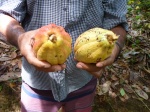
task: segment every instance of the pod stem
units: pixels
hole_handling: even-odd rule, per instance
[[[57,39],[57,37],[53,34],[49,36],[49,40],[53,42],[54,43],[56,43]]]

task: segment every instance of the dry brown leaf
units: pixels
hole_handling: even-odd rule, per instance
[[[21,73],[19,72],[7,72],[9,73],[5,73],[7,74],[5,75],[0,76],[0,82],[5,81],[12,79],[16,79],[21,77]]]
[[[134,84],[130,86],[134,89],[142,89],[138,86],[140,85]]]
[[[142,98],[146,100],[148,100],[148,96],[147,93],[146,93],[141,89],[135,89],[135,92]]]
[[[114,89],[117,89],[117,87],[115,86],[119,85],[119,81],[114,81],[116,82],[111,83],[111,87]]]
[[[145,92],[150,93],[150,88],[146,87],[147,86],[142,86],[142,88]]]
[[[17,87],[17,84],[14,82],[9,82],[9,86],[12,88]]]
[[[125,102],[127,100],[123,97],[119,96],[119,97],[122,102]]]
[[[11,58],[13,59],[17,57],[17,53],[15,51],[11,53]]]
[[[118,80],[118,79],[114,74],[113,76],[112,74],[111,79],[114,81]]]
[[[111,84],[111,82],[110,81],[106,81],[105,83],[101,85],[97,85],[97,93],[98,95],[102,95],[108,92],[110,88]]]
[[[1,41],[0,42],[0,47],[5,48],[10,48],[11,46]]]
[[[20,70],[22,66],[22,61],[20,60],[18,60],[18,66]]]
[[[6,71],[7,73],[8,67],[9,66],[4,65],[0,65],[0,76],[4,74],[5,74]]]
[[[11,60],[13,58],[7,57],[0,57],[0,61],[2,62]]]
[[[128,101],[129,97],[126,93],[123,97],[124,97],[126,101],[127,99]]]
[[[129,93],[133,93],[134,92],[132,88],[131,89],[130,85],[124,85],[124,87],[123,87],[125,91]]]
[[[130,81],[134,81],[138,80],[138,79],[140,75],[140,73],[135,71],[130,71]]]
[[[150,69],[146,69],[144,66],[143,70],[150,74]]]
[[[117,96],[117,94],[115,92],[111,91],[109,91],[109,96],[113,98],[116,98]]]

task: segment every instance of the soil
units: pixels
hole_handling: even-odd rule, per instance
[[[6,82],[2,82],[0,83],[0,87],[2,87],[2,88],[0,92],[0,112],[20,112],[20,92],[18,91],[13,90],[15,89],[10,88],[10,86],[8,84],[10,83]]]

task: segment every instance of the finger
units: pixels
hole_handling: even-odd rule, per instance
[[[24,55],[26,59],[27,59],[29,63],[36,67],[41,68],[48,68],[52,66],[47,62],[41,61],[37,59],[32,50],[28,50],[28,53],[27,51],[25,55]]]
[[[99,62],[95,65],[98,67],[104,67],[110,65],[114,62],[112,57],[110,57],[105,60],[101,62]]]
[[[29,47],[27,48],[31,50],[27,50],[29,51],[25,53],[28,55],[25,56],[29,63],[36,67],[38,70],[46,71],[47,72],[51,72],[58,71],[62,70],[66,68],[66,65],[65,64],[57,65],[53,65],[53,66],[48,63],[49,62],[43,61],[38,60],[34,54],[32,49],[31,46],[27,46]]]
[[[97,68],[95,64],[87,64],[80,62],[78,62],[76,66],[78,66],[76,67],[82,69],[92,72],[99,71],[100,69],[98,66]]]
[[[99,78],[103,75],[102,74],[103,70],[101,70],[97,72],[90,72],[94,77]]]
[[[46,68],[44,69],[49,68],[52,66],[47,62],[41,61],[39,60],[35,57],[29,55],[29,56],[26,57],[26,58],[30,64],[31,64],[36,67],[41,68]]]
[[[66,65],[65,67],[65,63],[64,65],[54,65],[50,68],[55,71],[60,71],[64,69],[65,69]]]
[[[66,65],[54,65],[49,68],[39,68],[37,67],[38,70],[48,72],[55,72],[60,71],[65,69]]]

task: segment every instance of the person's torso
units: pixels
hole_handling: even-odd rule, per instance
[[[102,5],[101,0],[49,0],[27,0],[27,14],[22,23],[22,24],[26,31],[33,30],[41,27],[42,26],[53,23],[57,25],[63,26],[67,32],[71,35],[72,39],[72,49],[73,49],[74,43],[77,37],[83,32],[91,28],[96,27],[102,27],[103,18],[104,14]],[[34,88],[46,90],[51,89],[56,100],[61,100],[65,98],[67,94],[71,92],[80,88],[90,81],[92,77],[92,75],[88,73],[89,72],[77,68],[76,65],[76,61],[74,61],[74,52],[72,51],[71,55],[69,57],[66,62],[67,68],[63,71],[46,73],[41,71],[38,71],[24,59],[23,60],[22,77],[24,81]]]

